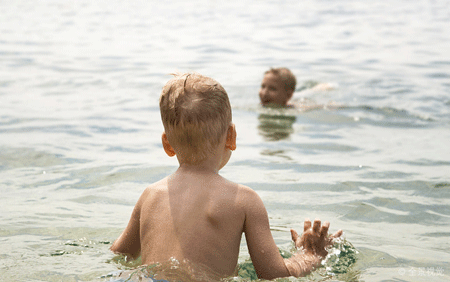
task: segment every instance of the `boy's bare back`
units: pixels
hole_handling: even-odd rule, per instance
[[[150,264],[167,261],[172,257],[180,261],[184,259],[208,266],[213,271],[224,277],[231,275],[236,271],[242,233],[247,229],[253,229],[259,235],[251,237],[251,232],[247,232],[251,238],[246,238],[252,246],[258,245],[256,237],[268,240],[272,239],[266,212],[261,200],[255,192],[246,186],[235,184],[214,173],[203,171],[180,168],[176,173],[146,188],[135,206],[131,221],[132,225],[127,227],[124,233],[133,233],[135,228],[140,228],[140,243],[136,237],[136,250],[141,247],[142,264]],[[270,257],[271,252],[278,254],[278,248],[270,249],[270,245],[261,244],[259,252]],[[122,243],[121,237],[114,244],[112,248],[120,253],[119,247]],[[247,217],[252,220],[246,222]]]
[[[331,243],[331,239],[341,235],[341,230],[333,236],[328,237],[328,222],[322,226],[317,219],[312,227],[309,220],[305,221],[304,233],[301,238],[295,231],[291,231],[296,247],[304,249],[302,253],[298,252],[289,259],[282,258],[271,234],[267,212],[262,201],[255,191],[248,187],[231,182],[221,177],[218,172],[229,160],[231,153],[236,147],[236,130],[231,121],[231,110],[226,91],[214,80],[195,74],[191,84],[187,83],[189,74],[174,79],[164,87],[160,105],[165,131],[162,136],[163,148],[169,156],[176,156],[180,165],[176,172],[146,188],[136,204],[127,227],[113,244],[111,250],[118,253],[129,254],[133,259],[141,256],[143,265],[169,261],[170,257],[180,261],[185,260],[205,267],[220,277],[226,277],[235,273],[240,249],[241,235],[245,233],[248,249],[257,274],[259,278],[270,279],[280,277],[305,275],[320,264],[320,260],[326,255],[325,247]]]
[[[246,201],[245,189],[233,183],[227,181],[217,174],[202,172],[192,172],[180,170],[152,187],[147,188],[147,195],[143,203],[141,225],[159,231],[154,233],[148,233],[143,238],[142,262],[148,264],[161,261],[167,261],[171,256],[181,260],[185,259],[210,266],[214,270],[221,274],[230,275],[236,268],[240,245],[243,224],[245,219],[245,211],[242,203]]]

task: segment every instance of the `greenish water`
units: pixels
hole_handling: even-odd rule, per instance
[[[285,278],[278,281],[444,281],[450,280],[450,146],[450,28],[450,8],[448,1],[396,1],[369,3],[361,1],[228,1],[110,2],[45,0],[37,3],[19,0],[0,3],[0,281],[109,281],[108,274],[135,268],[139,262],[128,264],[110,252],[109,247],[126,225],[134,205],[145,186],[177,170],[176,160],[166,156],[160,143],[162,130],[158,106],[159,94],[170,72],[194,70],[217,79],[229,93],[238,136],[237,149],[221,174],[228,179],[250,186],[258,192],[267,207],[274,239],[285,256],[292,250],[289,229],[301,230],[305,217],[331,221],[331,232],[343,228],[345,241],[335,246],[325,265],[306,278]],[[263,72],[273,66],[288,66],[297,77],[298,84],[294,99],[323,104],[333,101],[342,106],[305,112],[292,109],[262,109],[258,103],[258,91]],[[255,280],[244,240],[239,257],[240,276],[229,279],[236,281]],[[309,88],[318,83],[331,83],[336,87],[329,91],[313,91]]]

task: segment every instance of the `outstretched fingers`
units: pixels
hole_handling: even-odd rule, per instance
[[[304,232],[308,231],[311,227],[311,223],[310,219],[306,218],[308,219],[305,219],[304,224]]]
[[[300,237],[297,232],[293,229],[290,230],[291,234],[291,237],[297,247],[297,242],[300,238]]]
[[[322,226],[320,230],[320,236],[324,238],[327,237],[330,224],[328,221],[325,221]]]
[[[334,234],[329,236],[334,239],[334,238],[338,238],[339,237],[343,234],[343,230],[339,230]]]
[[[321,223],[322,222],[318,219],[315,219],[314,221],[313,228],[313,232],[317,234],[318,234],[320,229]]]
[[[330,224],[327,220],[322,224],[319,219],[315,219],[313,224],[310,219],[305,219],[304,224],[304,231],[301,238],[296,231],[291,229],[291,237],[295,244],[296,248],[302,248],[304,252],[310,252],[325,257],[327,253],[326,249],[328,246],[333,244],[333,239],[340,237],[343,233],[342,229],[338,231],[332,235],[328,235]]]
[[[333,234],[328,236],[327,239],[327,245],[332,245],[334,240],[335,239],[340,237],[343,233],[343,231],[342,230],[338,230],[337,232]]]
[[[303,236],[299,236],[297,232],[293,229],[291,229],[291,237],[293,241],[295,246],[297,249],[301,249],[305,247],[307,242],[307,239]]]

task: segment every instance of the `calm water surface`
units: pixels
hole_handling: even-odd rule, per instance
[[[159,92],[172,71],[196,71],[216,79],[228,90],[238,133],[238,148],[221,174],[230,180],[248,185],[257,191],[267,206],[275,240],[282,251],[291,249],[289,228],[301,230],[304,217],[330,220],[332,232],[341,227],[357,258],[339,271],[322,269],[303,280],[372,281],[446,281],[450,279],[450,18],[450,0],[420,1],[271,1],[38,1],[0,1],[0,281],[106,281],[103,275],[132,267],[107,250],[126,225],[136,200],[147,185],[173,172],[177,167],[176,160],[166,156],[159,141],[162,130],[158,106]],[[263,72],[273,66],[288,66],[298,78],[297,99],[308,99],[322,105],[334,101],[344,107],[305,112],[294,110],[283,111],[263,109],[258,105],[258,89]],[[316,83],[332,83],[334,90],[317,92],[306,89]],[[240,261],[242,267],[249,257],[243,241]]]

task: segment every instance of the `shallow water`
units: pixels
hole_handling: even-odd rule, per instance
[[[446,281],[450,279],[450,147],[450,2],[446,0],[424,1],[290,1],[171,1],[167,2],[111,1],[31,1],[0,1],[0,271],[4,281],[99,281],[103,275],[129,267],[107,250],[127,223],[134,204],[146,185],[174,172],[177,162],[165,155],[160,144],[161,125],[157,97],[170,72],[194,70],[217,79],[229,93],[238,135],[238,148],[221,174],[228,179],[251,186],[259,193],[267,207],[275,240],[283,251],[291,248],[289,228],[300,230],[305,217],[330,220],[332,232],[342,227],[346,239],[358,252],[356,261],[335,276],[338,281]],[[321,105],[333,101],[344,107],[305,112],[293,110],[280,111],[259,108],[257,92],[263,72],[273,66],[288,66],[297,77],[299,89],[314,83],[332,83],[335,90],[317,92],[306,90],[296,93],[296,99],[307,98]],[[323,268],[307,279],[323,280],[327,273]],[[240,260],[242,267],[249,256],[243,242]]]

